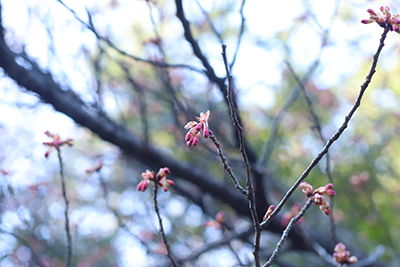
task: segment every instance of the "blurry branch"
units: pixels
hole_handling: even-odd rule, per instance
[[[312,101],[308,95],[304,85],[295,72],[292,67],[289,61],[285,61],[285,62],[296,81],[297,85],[300,86],[301,91],[305,98],[310,113],[313,120],[316,131],[323,145],[327,142],[323,136],[321,124],[313,106]],[[325,171],[329,182],[333,184],[333,179],[330,166],[330,157],[329,150],[326,154],[326,166]],[[334,220],[333,216],[329,216],[330,220],[331,232],[332,238],[335,244],[339,243],[336,233],[336,229]],[[334,196],[330,196],[331,208],[333,209]]]
[[[142,62],[150,64],[154,66],[168,68],[168,67],[175,68],[182,68],[191,70],[199,73],[204,74],[204,72],[192,66],[187,65],[183,64],[170,64],[162,62],[150,60],[143,59],[128,53],[128,52],[122,50],[115,45],[112,41],[105,37],[103,37],[98,33],[93,24],[90,13],[88,11],[89,23],[87,23],[78,17],[78,16],[75,11],[68,7],[64,2],[60,0],[55,0],[60,3],[71,12],[78,21],[95,34],[96,38],[100,40],[105,42],[108,45],[114,49],[119,53],[132,59],[136,61]]]
[[[266,267],[271,266],[281,250],[285,242],[288,237],[288,235],[294,225],[304,214],[309,208],[313,202],[313,197],[310,197],[302,208],[300,212],[293,218],[290,221],[286,228],[282,234],[281,238],[278,243],[270,258],[269,259],[262,267]]]
[[[350,266],[353,267],[358,267],[371,266],[375,266],[377,262],[381,259],[385,252],[385,247],[382,245],[378,245],[375,249],[375,251],[365,258]]]
[[[302,181],[307,178],[312,169],[316,166],[332,145],[338,139],[348,126],[349,122],[360,105],[363,96],[376,70],[377,62],[385,41],[387,34],[391,28],[390,23],[389,26],[385,27],[384,31],[381,36],[379,46],[373,58],[373,61],[369,72],[365,80],[362,85],[358,96],[353,106],[345,118],[344,122],[334,135],[329,139],[325,146],[316,157],[315,157],[307,168],[298,179],[294,184],[286,193],[276,208],[268,218],[268,219],[261,223],[261,228],[265,229],[287,201]]]
[[[72,253],[72,242],[69,224],[69,218],[68,214],[69,204],[66,193],[65,181],[63,164],[61,154],[61,150],[59,149],[57,150],[58,154],[58,158],[60,166],[61,183],[62,187],[62,192],[65,204],[65,213],[64,211],[65,219],[65,230],[67,238],[67,247],[66,262],[65,267],[69,267],[71,263]]]
[[[203,254],[214,249],[219,248],[222,246],[227,245],[232,241],[236,239],[241,239],[246,238],[254,231],[250,230],[248,230],[240,233],[233,233],[225,237],[218,241],[211,243],[207,245],[203,248],[192,254],[187,257],[177,260],[178,265],[182,265],[182,264],[187,262],[191,262],[195,260]]]
[[[186,19],[183,8],[182,0],[175,0],[177,11],[176,15],[179,19],[181,22],[184,29],[184,34],[185,38],[190,44],[192,46],[193,52],[197,58],[201,61],[206,70],[205,72],[208,78],[219,85],[224,83],[224,79],[217,77],[214,71],[214,70],[208,61],[208,60],[204,55],[198,43],[193,36],[192,32],[190,28],[190,24],[188,20]]]
[[[204,9],[201,4],[199,0],[195,0],[197,4],[201,10],[210,26],[212,30],[217,37],[221,45],[224,43],[223,39],[220,33],[218,32],[209,16],[209,15]]]
[[[167,251],[167,255],[171,262],[174,267],[178,267],[177,266],[173,258],[173,256],[171,252],[170,247],[167,240],[163,225],[161,216],[159,210],[157,198],[158,184],[158,177],[156,176],[154,181],[153,198],[155,211],[157,215],[159,223],[159,231],[161,234]]]
[[[259,159],[259,165],[268,165],[271,154],[273,150],[273,146],[275,142],[275,138],[280,124],[286,111],[287,111],[296,99],[300,91],[300,85],[296,84],[292,89],[283,106],[279,112],[274,118],[271,125],[270,135],[263,148],[262,154]],[[301,81],[303,83],[307,81],[312,75],[316,69],[319,64],[319,57],[312,65],[304,76]]]
[[[237,111],[233,104],[232,94],[233,95],[232,79],[229,68],[227,59],[226,50],[226,45],[222,45],[222,55],[228,80],[228,88],[226,97],[228,101],[232,122],[236,129],[239,140],[239,151],[241,152],[243,159],[246,172],[246,178],[247,192],[246,196],[249,202],[249,207],[253,222],[255,234],[254,241],[254,246],[253,251],[255,262],[256,267],[260,267],[259,257],[260,243],[261,233],[261,229],[257,212],[256,207],[255,196],[253,187],[253,183],[251,175],[251,169],[246,150],[244,142],[243,129],[238,120]]]
[[[273,149],[273,147],[278,128],[284,114],[289,108],[296,99],[300,90],[299,84],[296,84],[296,86],[292,88],[292,91],[290,95],[287,99],[283,107],[277,115],[273,120],[271,127],[271,133],[269,138],[266,142],[259,160],[258,163],[262,165],[268,165],[268,162]],[[330,24],[327,28],[323,33],[320,48],[319,56],[315,59],[313,63],[307,72],[301,80],[302,83],[305,83],[313,74],[319,64],[322,53],[323,48],[327,45],[328,36],[338,10],[339,4],[339,0],[335,0],[335,8],[331,19]]]
[[[130,73],[128,68],[122,63],[119,64],[119,65],[125,73],[125,77],[129,82],[132,86],[133,90],[137,92],[140,111],[140,117],[142,125],[142,133],[145,144],[148,145],[149,143],[150,136],[148,119],[147,112],[147,105],[143,87],[137,82],[133,79]]]
[[[332,266],[337,266],[337,264],[333,259],[333,255],[328,253],[326,249],[321,246],[307,231],[302,231],[302,235],[308,240],[310,245],[313,249],[319,256],[322,260],[323,260],[328,264]],[[351,266],[354,267],[354,265]]]
[[[232,61],[229,66],[229,68],[232,72],[232,69],[236,61],[237,55],[238,54],[242,39],[244,31],[245,25],[245,20],[243,11],[246,0],[242,0],[242,4],[240,9],[241,23],[240,30],[237,42],[236,48]]]
[[[100,44],[99,47],[99,52],[95,59],[94,58],[93,64],[96,82],[97,105],[97,110],[98,108],[99,112],[103,112],[102,89],[102,84],[101,75],[103,70],[101,66],[101,60],[104,53],[104,51]]]
[[[0,228],[0,233],[2,233],[10,235],[17,239],[21,244],[27,247],[31,251],[32,255],[32,259],[35,263],[37,266],[42,267],[46,267],[46,266],[42,261],[40,257],[36,254],[35,249],[32,248],[32,246],[30,246],[26,240],[16,233],[15,232],[11,232],[1,229]],[[11,254],[9,255],[4,255],[4,257],[12,256],[11,255]],[[3,250],[2,255],[4,252]]]
[[[103,196],[105,200],[107,208],[111,211],[112,211],[115,217],[117,218],[119,227],[124,230],[130,235],[136,239],[146,248],[147,252],[151,251],[150,250],[146,242],[145,242],[139,237],[135,234],[127,227],[117,210],[111,207],[111,206],[108,199],[109,192],[108,191],[107,185],[104,180],[101,174],[100,169],[99,169],[97,170],[96,170],[103,192]]]

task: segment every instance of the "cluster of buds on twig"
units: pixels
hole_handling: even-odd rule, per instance
[[[366,19],[360,21],[365,24],[369,24],[375,22],[384,28],[388,25],[392,26],[391,30],[396,31],[394,32],[400,33],[400,23],[399,14],[395,14],[391,15],[390,10],[390,8],[386,6],[381,6],[379,10],[383,13],[382,14],[371,9],[366,10],[370,14],[370,18],[368,20]]]
[[[328,202],[327,203],[323,195],[334,196],[336,192],[332,189],[334,185],[330,183],[323,187],[319,187],[319,188],[313,191],[313,187],[309,184],[307,182],[303,182],[298,185],[302,188],[302,192],[306,194],[307,197],[311,197],[312,195],[314,203],[319,206],[322,212],[323,211],[328,216],[331,212],[330,206]]]
[[[208,220],[205,224],[204,226],[207,227],[213,227],[217,229],[222,229],[223,224],[225,220],[225,217],[224,212],[221,211],[217,213],[215,217],[215,220]]]
[[[333,255],[334,261],[340,264],[340,266],[343,264],[352,264],[357,262],[358,260],[356,256],[351,256],[350,258],[350,252],[346,250],[346,246],[342,243],[338,243],[335,247],[334,249],[335,253]]]
[[[155,181],[155,179],[165,192],[169,191],[168,190],[167,185],[173,186],[175,185],[173,181],[166,178],[166,176],[170,174],[171,173],[168,167],[160,168],[160,169],[156,176],[154,172],[155,171],[146,170],[146,172],[142,173],[143,180],[138,184],[137,189],[139,191],[145,192],[147,189],[150,181]]]
[[[61,146],[64,145],[73,146],[73,139],[69,138],[65,139],[66,140],[61,140],[60,136],[57,134],[53,134],[48,131],[46,131],[45,134],[49,137],[53,139],[53,141],[51,142],[43,142],[43,146],[44,145],[49,147],[45,154],[46,159],[47,158],[51,152],[55,149],[59,151]]]
[[[210,115],[210,111],[208,111],[204,114],[203,112],[200,113],[200,117],[196,117],[198,121],[199,122],[193,121],[191,121],[186,124],[184,128],[186,129],[190,129],[188,133],[187,133],[185,137],[185,141],[187,142],[187,146],[195,146],[199,143],[200,133],[202,130],[204,138],[208,138],[210,133],[209,132],[208,120]]]

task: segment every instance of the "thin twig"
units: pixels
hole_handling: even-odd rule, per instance
[[[189,21],[186,19],[183,8],[182,0],[175,0],[177,10],[176,15],[179,19],[181,22],[184,29],[184,33],[185,39],[189,42],[192,47],[193,52],[197,58],[201,61],[206,70],[205,72],[209,79],[217,83],[221,81],[221,78],[218,78],[215,73],[207,58],[204,55],[198,43],[195,39],[191,31]]]
[[[236,129],[239,141],[239,150],[242,155],[245,167],[246,172],[246,176],[247,194],[246,196],[249,201],[249,207],[253,222],[255,231],[253,251],[256,267],[260,267],[259,256],[260,242],[261,234],[261,230],[257,213],[256,208],[255,197],[251,175],[251,169],[249,161],[246,152],[243,134],[243,129],[238,120],[237,111],[234,106],[232,97],[233,93],[232,79],[229,68],[227,59],[226,50],[226,45],[222,45],[222,55],[225,67],[227,77],[228,81],[228,88],[226,97],[228,101],[232,122]]]
[[[62,188],[62,194],[64,199],[65,205],[65,213],[64,211],[65,217],[65,230],[67,238],[67,247],[66,262],[65,267],[69,267],[71,263],[72,253],[72,242],[69,224],[69,215],[68,217],[69,202],[66,193],[65,181],[63,165],[61,154],[61,150],[59,149],[57,150],[58,154],[58,158],[60,166],[60,172]]]
[[[322,127],[317,114],[313,106],[312,101],[307,93],[303,82],[299,78],[289,61],[286,60],[285,62],[293,76],[300,88],[304,96],[312,118],[313,120],[314,126],[323,146],[326,142],[326,141],[322,133]],[[329,183],[333,183],[333,179],[330,166],[330,156],[329,151],[326,154],[326,163],[325,172],[327,176]],[[330,225],[332,238],[335,244],[339,243],[336,233],[336,229],[334,220],[333,216],[329,216],[330,220]],[[333,209],[334,196],[330,197],[331,208]]]
[[[206,19],[215,35],[216,35],[221,45],[224,43],[223,39],[220,33],[218,32],[209,16],[209,15],[204,9],[201,4],[199,0],[195,0],[197,4],[201,10]]]
[[[154,201],[154,207],[158,218],[159,224],[160,229],[159,230],[162,236],[164,244],[165,244],[167,252],[167,255],[171,262],[174,267],[178,267],[177,266],[174,260],[168,243],[164,229],[161,216],[159,212],[158,202],[157,200],[158,182],[158,178],[156,177],[155,176],[153,193],[154,197],[153,199]]]
[[[277,134],[278,128],[285,112],[286,112],[296,99],[300,91],[300,87],[297,83],[292,89],[290,94],[287,98],[282,108],[279,112],[274,118],[271,125],[270,134],[268,139],[266,142],[261,155],[258,162],[261,165],[266,165],[270,158],[272,152],[276,134]],[[303,83],[307,81],[311,76],[314,72],[319,64],[319,59],[314,62],[305,75],[302,80]]]
[[[182,68],[197,72],[198,73],[204,74],[204,71],[196,68],[192,66],[184,64],[170,64],[163,62],[156,61],[143,59],[128,53],[128,52],[122,50],[115,45],[112,41],[105,37],[102,37],[96,30],[93,25],[87,23],[81,19],[79,17],[74,10],[69,7],[61,0],[56,0],[72,13],[76,19],[92,32],[96,37],[98,39],[105,42],[107,45],[111,47],[119,53],[123,55],[133,59],[133,60],[150,64],[154,66],[168,68],[168,67],[175,68]]]
[[[247,190],[242,187],[239,182],[237,178],[234,174],[232,169],[228,163],[227,159],[224,154],[222,149],[221,148],[220,144],[217,139],[213,132],[210,129],[209,133],[210,132],[209,138],[212,140],[217,149],[217,153],[221,160],[223,167],[228,173],[232,180],[237,190],[243,194],[243,195],[247,195]]]
[[[137,92],[140,111],[140,117],[142,125],[142,131],[143,139],[146,145],[148,145],[150,136],[149,130],[149,126],[147,112],[147,105],[144,90],[140,84],[134,80],[130,73],[128,68],[122,63],[118,64],[124,72],[125,73],[125,77],[129,82],[132,86],[133,90]]]
[[[262,267],[266,267],[271,266],[273,262],[276,258],[281,250],[285,242],[288,237],[289,233],[294,225],[304,214],[311,205],[313,202],[313,197],[310,197],[301,210],[294,218],[292,218],[286,228],[282,234],[281,238],[278,243],[270,258],[269,259]]]
[[[362,98],[375,72],[379,56],[384,45],[384,41],[386,38],[388,32],[391,28],[390,25],[385,28],[380,40],[380,44],[377,51],[374,56],[371,68],[364,82],[361,86],[359,94],[353,106],[350,111],[345,118],[344,122],[334,135],[329,139],[325,146],[316,157],[315,157],[307,168],[298,179],[295,183],[286,193],[276,208],[268,218],[264,221],[261,224],[262,229],[265,229],[287,201],[302,181],[308,176],[311,171],[319,162],[322,158],[328,151],[334,142],[338,140],[341,135],[345,130],[348,126],[348,124],[361,103]]]
[[[246,0],[242,0],[242,4],[240,9],[241,23],[240,30],[236,47],[232,61],[229,66],[229,68],[232,72],[232,69],[236,61],[237,55],[238,54],[242,39],[244,31],[245,25],[245,20],[243,11]]]
[[[180,265],[185,262],[191,262],[195,260],[200,256],[205,253],[214,249],[220,248],[222,246],[226,245],[232,241],[232,240],[245,238],[249,236],[253,231],[252,230],[249,230],[238,233],[232,233],[218,241],[208,244],[201,249],[185,258],[177,260],[178,264]]]

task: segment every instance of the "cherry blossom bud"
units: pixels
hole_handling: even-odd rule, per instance
[[[158,183],[159,183],[165,193],[166,192],[168,191],[167,185],[173,186],[175,185],[173,181],[165,178],[164,176]]]
[[[362,22],[361,23],[365,24],[369,24],[373,22],[374,22],[374,20],[370,20],[364,19],[360,21]]]
[[[275,206],[274,205],[270,205],[268,209],[263,218],[263,220],[266,220],[275,209]]]
[[[200,133],[202,130],[203,132],[203,136],[204,138],[208,138],[210,133],[209,131],[208,122],[210,111],[208,111],[204,114],[203,112],[200,113],[200,117],[197,117],[198,122],[194,121],[190,121],[185,125],[185,129],[190,129],[188,133],[185,135],[185,139],[187,146],[195,146],[199,143]]]
[[[307,197],[308,197],[312,196],[313,192],[313,187],[309,184],[306,182],[301,182],[299,186],[300,187],[302,188],[302,192],[305,193]]]
[[[147,190],[149,182],[148,180],[144,180],[142,181],[138,184],[137,189],[138,191],[142,191],[143,192]]]
[[[316,193],[313,197],[313,201],[319,206],[323,204],[324,201],[325,203],[325,200],[323,196],[318,193]]]
[[[144,178],[142,179],[149,180],[153,180],[155,176],[154,172],[153,172],[149,170],[145,170],[147,171],[143,173],[140,175]]]
[[[349,258],[347,262],[347,263],[352,264],[357,262],[358,260],[359,259],[355,256],[353,256]]]
[[[377,16],[377,15],[374,10],[370,9],[366,9],[368,10],[366,11],[372,15]]]
[[[320,210],[326,214],[326,215],[330,215],[331,213],[331,211],[330,206],[328,202],[324,201],[320,206]]]

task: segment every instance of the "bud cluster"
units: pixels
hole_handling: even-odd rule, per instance
[[[51,152],[55,149],[59,151],[61,146],[64,145],[73,146],[73,139],[69,138],[65,139],[66,140],[61,140],[59,134],[53,134],[48,131],[46,131],[45,134],[49,137],[53,139],[53,141],[51,142],[43,142],[43,146],[44,145],[49,147],[45,154],[46,159],[47,158]]]
[[[168,190],[167,185],[173,186],[175,185],[173,181],[166,178],[166,176],[170,174],[171,173],[168,167],[160,168],[160,169],[156,176],[154,172],[155,171],[146,170],[146,172],[142,173],[143,181],[140,182],[137,187],[137,190],[143,192],[147,190],[150,181],[152,181],[157,180],[159,184],[166,193]]]
[[[342,243],[338,243],[335,247],[334,249],[335,253],[333,255],[334,261],[340,264],[352,264],[357,262],[358,260],[356,256],[351,256],[350,258],[350,252],[346,250],[346,246]]]
[[[383,13],[382,14],[371,9],[366,10],[370,14],[370,18],[368,20],[366,19],[360,21],[365,24],[369,24],[375,22],[384,28],[388,25],[392,26],[391,30],[396,31],[394,32],[400,33],[400,23],[399,14],[393,14],[393,16],[390,12],[390,8],[386,6],[381,6],[379,10]]]
[[[311,197],[312,195],[314,203],[319,206],[322,212],[323,212],[327,215],[330,215],[331,211],[329,203],[327,202],[326,201],[323,195],[334,196],[336,192],[332,189],[334,185],[330,183],[323,187],[320,187],[314,191],[312,186],[306,182],[302,182],[299,186],[302,188],[302,192],[306,194],[307,197]]]
[[[191,121],[186,124],[184,128],[186,129],[190,129],[188,133],[187,133],[185,137],[185,141],[187,142],[187,146],[195,146],[199,143],[200,133],[202,130],[204,138],[208,138],[210,133],[209,132],[208,120],[210,115],[210,111],[208,111],[204,114],[203,112],[200,113],[200,117],[196,117],[198,121],[199,122],[193,121]]]

